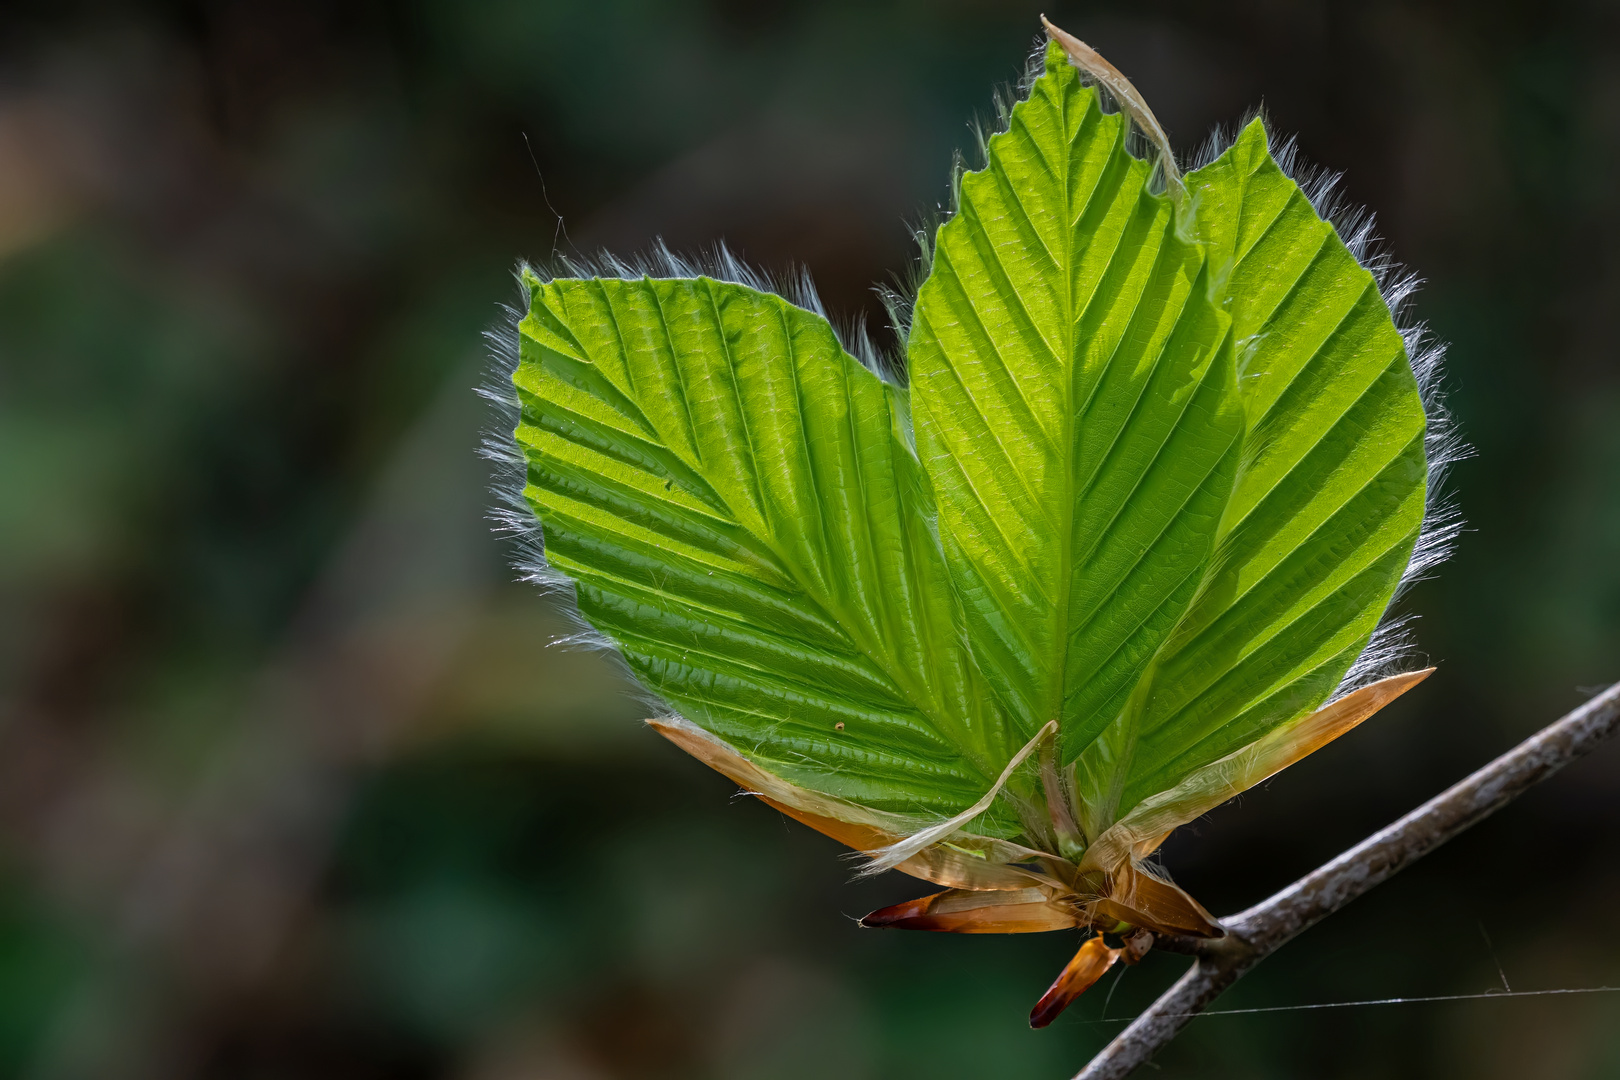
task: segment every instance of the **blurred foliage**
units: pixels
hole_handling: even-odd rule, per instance
[[[850,917],[921,890],[902,878],[852,884],[834,845],[753,804],[643,731],[608,659],[545,645],[566,623],[531,587],[514,583],[483,517],[479,334],[513,296],[512,263],[562,251],[729,242],[758,265],[807,264],[832,308],[883,329],[869,286],[906,266],[906,221],[942,200],[950,154],[1035,39],[1034,0],[791,4],[718,0],[303,2],[16,0],[0,16],[0,1072],[24,1077],[1063,1077],[1082,1059],[1182,965],[1159,955],[1038,1033],[1023,1018],[1073,941],[858,933]],[[1469,532],[1455,561],[1409,600],[1440,674],[1361,732],[1172,840],[1167,863],[1215,911],[1259,899],[1620,675],[1620,371],[1611,314],[1620,304],[1620,12],[1601,2],[1251,1],[1061,4],[1048,12],[1135,78],[1181,148],[1258,103],[1378,214],[1397,254],[1430,279],[1418,308],[1452,344],[1452,405],[1479,455],[1456,472]],[[1611,747],[1291,945],[1228,995],[1230,1008],[1491,989],[1619,983],[1620,948],[1604,935],[1619,898],[1620,752]],[[1597,996],[1206,1018],[1159,1061],[1166,1077],[1620,1077],[1620,1000]]]

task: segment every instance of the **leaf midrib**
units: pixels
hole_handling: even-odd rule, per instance
[[[1067,631],[1073,587],[1074,526],[1077,509],[1075,495],[1075,381],[1080,377],[1077,336],[1079,322],[1075,310],[1078,264],[1075,240],[1078,226],[1106,181],[1114,180],[1108,189],[1113,196],[1120,185],[1106,165],[1079,208],[1065,207],[1062,235],[1065,264],[1063,276],[1063,360],[1070,368],[1061,384],[1063,397],[1061,454],[1065,495],[1060,535],[1060,594],[1052,610]],[[1054,637],[1062,644],[1054,667],[1053,700],[1047,704],[1050,717],[1060,723],[1057,738],[1061,741],[1071,635],[1066,632]],[[1063,139],[1068,143],[1078,76],[1069,68],[1064,92],[1059,96],[1058,111]],[[1065,204],[1072,199],[1073,145],[1067,144],[1057,156],[1061,174],[1056,177]],[[1087,113],[1099,106],[1095,94],[1087,105]],[[1042,163],[1050,170],[1054,167],[1042,152]],[[1111,165],[1116,149],[1108,154]]]

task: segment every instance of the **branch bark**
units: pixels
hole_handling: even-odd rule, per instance
[[[1225,989],[1286,942],[1592,750],[1620,730],[1620,682],[1428,802],[1256,906],[1222,921],[1228,936],[1212,941],[1162,940],[1156,945],[1195,956],[1194,965],[1085,1067],[1074,1080],[1118,1080],[1146,1061]]]

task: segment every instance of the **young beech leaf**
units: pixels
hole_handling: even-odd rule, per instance
[[[1204,248],[1181,230],[1171,198],[1149,191],[1153,166],[1128,154],[1126,116],[1103,112],[1097,95],[1055,47],[1027,99],[1012,108],[1008,130],[989,139],[985,170],[962,177],[958,213],[938,231],[931,274],[918,292],[908,351],[918,452],[937,494],[941,540],[981,668],[1022,733],[1057,717],[1063,761],[1074,759],[1121,711],[1200,587],[1232,487],[1245,425],[1236,385],[1230,318],[1218,305]]]
[[[1198,205],[1193,226],[1221,271],[1220,301],[1231,316],[1240,351],[1239,388],[1247,426],[1245,460],[1221,524],[1217,566],[1157,669],[1126,796],[1126,807],[1318,705],[1337,687],[1385,612],[1422,527],[1426,500],[1425,413],[1405,346],[1375,280],[1270,156],[1263,124],[1256,119],[1221,158],[1187,177],[1188,190]]]
[[[711,279],[542,281],[528,272],[529,310],[519,328],[521,362],[514,377],[523,411],[515,434],[528,464],[526,496],[542,523],[549,565],[574,580],[581,614],[613,640],[644,683],[690,719],[749,753],[761,765],[799,784],[876,807],[945,817],[980,798],[1018,747],[965,646],[959,607],[934,534],[932,499],[908,443],[903,395],[846,354],[825,319],[773,295]]]
[[[669,259],[667,275],[542,276],[524,269],[527,310],[516,329],[517,461],[525,522],[544,544],[544,572],[570,581],[581,614],[667,707],[654,729],[776,808],[869,856],[868,869],[895,867],[947,889],[870,915],[865,924],[985,934],[1085,927],[1125,937],[1117,948],[1093,938],[1036,1009],[1042,1025],[1116,960],[1140,958],[1155,934],[1221,935],[1205,909],[1144,863],[1172,830],[1347,732],[1428,674],[1423,670],[1372,682],[1354,673],[1414,556],[1429,499],[1428,422],[1404,341],[1377,281],[1274,158],[1258,119],[1218,159],[1182,178],[1141,95],[1090,49],[1049,25],[1053,40],[937,235],[905,340],[909,388],[882,379],[848,352],[823,315],[765,290],[729,263],[708,276]],[[1158,160],[1133,155],[1145,128]]]

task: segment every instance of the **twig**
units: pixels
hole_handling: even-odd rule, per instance
[[[1074,1080],[1117,1080],[1145,1062],[1227,987],[1292,938],[1511,801],[1564,766],[1591,752],[1620,729],[1620,682],[1412,812],[1256,906],[1222,921],[1228,936],[1208,942],[1162,940],[1156,945],[1196,956],[1192,967],[1088,1064]]]

